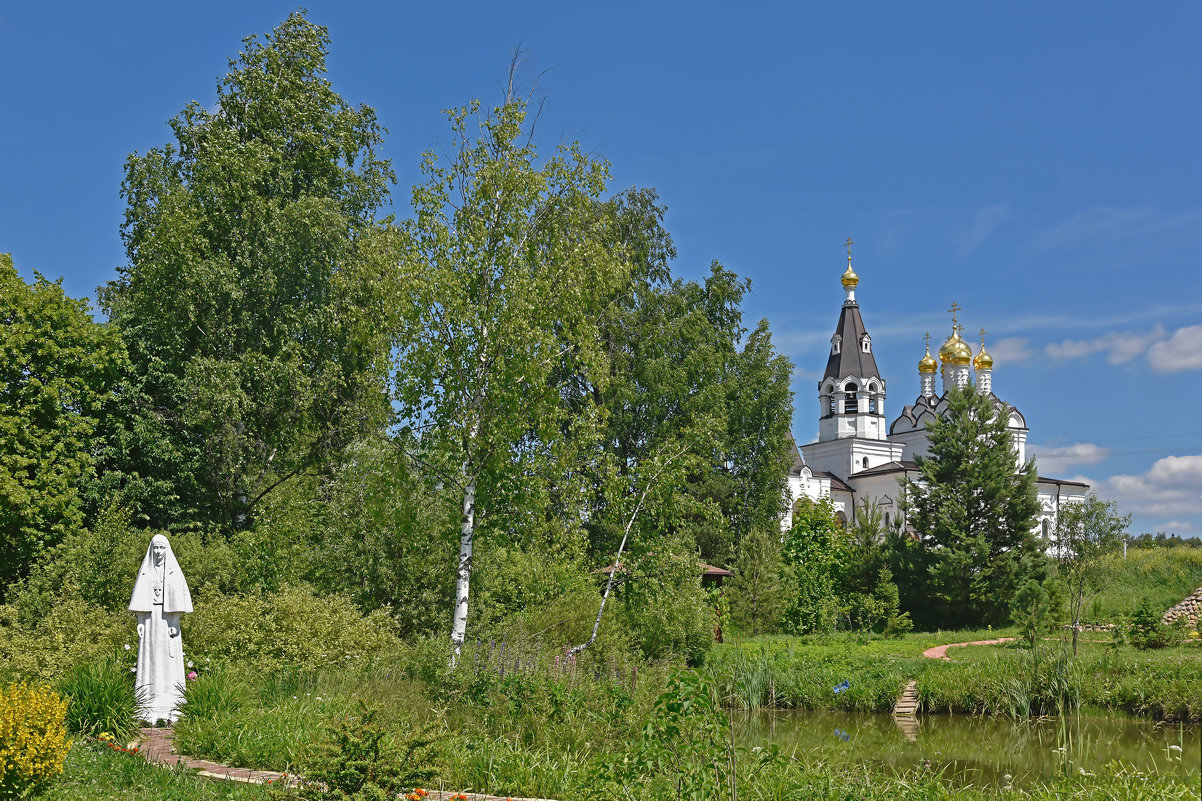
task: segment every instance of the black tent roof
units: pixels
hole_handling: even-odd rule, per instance
[[[839,352],[835,353],[833,347],[822,379],[831,378],[841,380],[850,376],[866,378],[880,376],[871,348],[867,353],[863,350],[860,344],[862,336],[867,333],[860,313],[858,304],[854,301],[844,301],[835,333],[841,337]]]

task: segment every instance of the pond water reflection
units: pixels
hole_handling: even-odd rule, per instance
[[[1173,774],[1198,780],[1202,772],[1202,727],[1107,717],[1048,718],[1026,721],[953,715],[928,715],[906,721],[885,715],[779,710],[764,710],[736,720],[740,740],[747,745],[776,744],[784,755],[793,755],[805,761],[832,764],[865,764],[898,770],[917,768],[935,770],[963,785],[1006,786],[1008,775],[1013,786],[1022,786],[1036,780],[1051,780],[1064,773],[1094,773],[1115,761],[1140,772]]]

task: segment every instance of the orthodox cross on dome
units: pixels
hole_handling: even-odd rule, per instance
[[[931,337],[930,332],[926,332],[924,336],[924,344],[929,352],[929,341]]]
[[[953,315],[953,332],[958,333],[959,326],[957,319],[957,314],[961,307],[954,301],[948,311]]]
[[[850,267],[851,261],[851,247],[854,243],[854,240],[849,236],[845,242],[845,246],[847,249],[848,263]]]
[[[982,327],[979,332],[981,339],[981,344],[984,348],[984,342],[987,331]]]

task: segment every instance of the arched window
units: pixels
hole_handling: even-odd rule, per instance
[[[837,334],[832,337],[832,354],[839,354],[841,347],[841,336]]]
[[[870,352],[870,338],[866,335],[862,338],[861,343],[863,352]]]
[[[846,528],[847,524],[847,517],[843,511],[837,511],[836,516],[838,522],[841,528]]]
[[[884,516],[884,524],[886,529],[890,529],[891,522],[890,513],[886,512]]]
[[[858,401],[856,395],[857,391],[857,387],[855,383],[849,383],[845,388],[844,413],[858,413]]]
[[[869,465],[869,461],[868,457],[863,457],[862,462],[862,469],[867,469]]]
[[[828,396],[828,407],[827,412],[828,416],[832,416],[837,413],[836,404],[836,397],[833,391]]]
[[[870,414],[876,414],[878,411],[878,407],[877,396],[874,394],[869,396],[869,410],[868,410]]]
[[[1049,522],[1046,518],[1041,521],[1041,531],[1044,538],[1048,538],[1050,529]]]

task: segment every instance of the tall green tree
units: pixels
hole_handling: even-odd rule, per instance
[[[997,408],[992,397],[971,385],[949,391],[947,412],[929,425],[929,456],[916,458],[921,478],[906,482],[905,491],[909,522],[920,538],[925,556],[925,575],[918,577],[924,583],[927,605],[910,611],[925,624],[958,627],[1005,623],[1017,588],[1028,579],[1039,576],[1045,562],[1032,531],[1039,509],[1033,460],[1020,467],[1004,409]]]
[[[674,517],[663,519],[659,505],[642,523],[647,532],[633,536],[635,542],[644,542],[648,532],[682,528],[695,540],[702,558],[717,563],[728,563],[739,540],[757,527],[771,527],[779,519],[788,459],[788,428],[792,412],[789,361],[774,350],[766,320],[749,333],[743,325],[741,304],[751,284],[715,261],[702,283],[671,278],[670,264],[676,253],[662,221],[665,210],[652,189],[631,189],[607,201],[602,211],[612,218],[611,234],[631,252],[633,276],[606,311],[601,327],[612,371],[605,389],[593,388],[595,400],[606,408],[604,449],[626,495],[637,482],[638,466],[655,460],[655,455],[688,446],[688,451],[659,482],[675,490]],[[591,544],[599,559],[610,559],[623,530],[623,520],[612,500],[598,494],[589,523]]]
[[[201,518],[230,524],[249,512],[269,491],[307,470],[328,470],[347,443],[383,424],[389,411],[386,387],[397,248],[386,221],[377,217],[394,179],[389,162],[376,154],[383,134],[372,108],[345,103],[325,77],[329,35],[298,11],[265,38],[251,36],[218,85],[216,104],[191,103],[170,122],[175,142],[128,158],[122,192],[127,204],[122,233],[129,261],[103,295],[106,311],[125,334],[149,411],[171,431],[183,508]]]
[[[1101,589],[1105,574],[1100,568],[1101,560],[1107,555],[1120,549],[1131,521],[1131,515],[1118,515],[1116,501],[1101,499],[1091,491],[1083,503],[1066,505],[1060,510],[1055,528],[1055,541],[1052,545],[1060,578],[1066,585],[1072,629],[1073,653],[1077,653],[1082,606],[1088,591]]]
[[[729,599],[731,616],[744,632],[754,636],[764,633],[771,633],[778,628],[792,592],[782,553],[781,537],[777,527],[756,529],[740,542],[732,570],[733,575],[723,588]]]
[[[841,607],[842,576],[849,552],[847,536],[836,515],[836,511],[828,497],[815,500],[806,497],[795,504],[792,527],[785,536],[782,548],[783,558],[791,573],[790,578],[794,591],[785,610],[785,626],[794,633],[831,631],[837,623]]]
[[[106,404],[113,403],[113,390],[125,363],[125,353],[115,329],[92,321],[87,302],[67,297],[59,282],[48,281],[39,274],[31,286],[19,276],[9,255],[0,253],[0,602],[12,581],[26,574],[35,557],[83,524],[81,489],[94,473],[93,436]]]
[[[474,554],[482,532],[502,540],[541,532],[552,541],[540,543],[544,554],[570,548],[580,538],[555,536],[579,528],[584,502],[581,474],[595,447],[598,415],[595,405],[568,404],[578,387],[603,382],[608,370],[597,320],[629,272],[623,249],[609,247],[608,218],[595,212],[608,177],[608,165],[585,155],[575,143],[561,147],[549,159],[539,159],[526,103],[510,91],[501,106],[482,112],[478,101],[449,113],[454,145],[444,159],[428,153],[423,161],[424,182],[413,189],[414,216],[401,227],[407,248],[401,271],[407,289],[399,311],[404,324],[396,345],[395,388],[401,416],[400,436],[416,460],[458,496],[459,550],[450,642],[457,655],[466,635]]]

